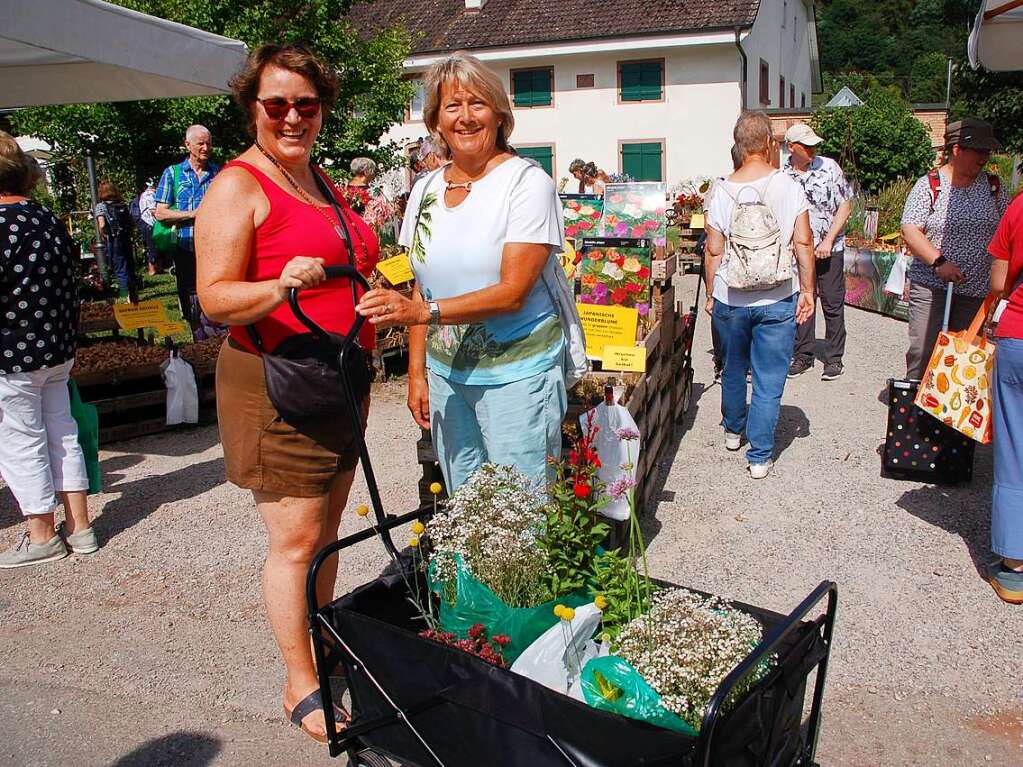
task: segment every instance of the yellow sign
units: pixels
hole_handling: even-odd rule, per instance
[[[604,350],[606,345],[627,347],[635,344],[639,312],[634,308],[585,304],[578,304],[577,306],[586,338],[586,352],[588,357],[599,360],[603,358]]]
[[[160,323],[153,326],[156,335],[161,337],[172,336],[185,332],[187,328],[182,322],[166,322],[164,323]]]
[[[160,325],[168,322],[165,309],[162,303],[156,300],[149,300],[137,304],[125,303],[114,303],[114,314],[119,327],[124,330],[132,330]]]
[[[628,346],[618,346],[606,345],[604,348],[602,366],[603,370],[629,371],[642,373],[646,371],[646,347]]]
[[[566,239],[564,249],[560,255],[561,262],[567,277],[570,282],[575,279],[577,251],[571,240]]]
[[[705,215],[702,213],[693,213],[691,217],[690,226],[691,229],[705,229]]]
[[[377,268],[393,287],[394,286],[416,279],[411,267],[408,258],[404,253],[400,255],[381,261],[377,264]]]

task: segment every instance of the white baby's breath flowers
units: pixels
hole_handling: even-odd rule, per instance
[[[657,592],[649,613],[632,621],[623,628],[612,650],[628,661],[661,696],[663,705],[698,730],[707,704],[720,683],[752,650],[762,639],[762,627],[755,618],[732,607],[717,597],[703,597],[685,589],[675,588]],[[770,667],[766,664],[749,674],[730,698],[730,702],[743,695]]]
[[[550,598],[541,585],[543,574],[549,572],[550,566],[545,553],[536,546],[536,536],[545,521],[546,493],[533,487],[529,479],[512,467],[485,464],[454,493],[444,509],[438,512],[426,527],[435,551],[435,574],[438,580],[448,584],[454,583],[456,573],[455,554],[460,555],[469,573],[490,588],[510,606],[527,606],[540,603]]]

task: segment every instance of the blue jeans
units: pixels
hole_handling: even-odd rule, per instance
[[[993,381],[993,422],[994,476],[992,506],[992,550],[1001,557],[1023,560],[1023,340],[1002,338],[997,343]]]
[[[724,363],[722,378],[722,422],[726,431],[739,435],[745,430],[749,443],[747,455],[750,464],[762,464],[773,459],[774,436],[796,332],[795,310],[796,298],[794,294],[791,298],[765,306],[753,307],[732,307],[715,299],[712,321],[721,343],[721,353]],[[748,407],[746,373],[752,370],[752,400]]]
[[[560,458],[562,421],[568,408],[563,367],[558,366],[518,381],[497,385],[476,385],[455,383],[429,370],[429,385],[432,441],[450,495],[485,463],[513,466],[539,487],[554,479],[554,469],[547,457]]]

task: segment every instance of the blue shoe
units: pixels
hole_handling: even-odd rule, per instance
[[[1023,604],[1023,572],[1006,569],[1001,560],[990,566],[988,579],[998,596],[1006,603],[1017,605]]]

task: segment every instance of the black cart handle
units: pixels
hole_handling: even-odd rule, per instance
[[[348,349],[357,337],[365,321],[365,317],[355,311],[355,320],[351,328],[340,342],[323,328],[309,317],[300,306],[299,297],[302,288],[290,288],[289,293],[289,304],[292,311],[298,319],[304,325],[322,341],[333,346],[339,347],[342,352]],[[348,265],[324,266],[327,280],[345,278],[352,280],[362,287],[364,292],[371,290],[371,286],[365,277],[354,267]]]

